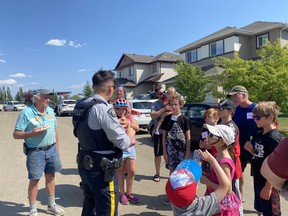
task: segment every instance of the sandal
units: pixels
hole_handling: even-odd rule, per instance
[[[158,182],[160,182],[160,176],[156,174],[155,176],[154,174],[153,181]]]

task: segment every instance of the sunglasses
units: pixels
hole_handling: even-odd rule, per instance
[[[165,94],[165,90],[164,92],[158,93],[158,95],[161,95]]]
[[[256,115],[252,115],[253,119],[257,121],[258,121],[262,118],[260,117],[267,117],[270,115],[262,115],[264,116]]]
[[[113,87],[114,91],[116,87],[115,85],[110,85],[106,87],[108,88]]]
[[[211,133],[208,134],[210,135],[208,135],[210,139],[216,139],[218,140],[212,143],[209,143],[209,145],[213,145],[219,142],[222,138]]]

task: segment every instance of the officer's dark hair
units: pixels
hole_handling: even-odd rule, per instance
[[[110,81],[112,81],[114,84],[115,80],[114,73],[110,70],[100,70],[98,71],[93,75],[92,80],[93,87],[103,87],[103,84],[105,84]]]

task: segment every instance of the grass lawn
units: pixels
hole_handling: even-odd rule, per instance
[[[284,136],[288,136],[288,114],[285,114],[281,113],[278,117],[279,127],[278,126],[280,133]]]

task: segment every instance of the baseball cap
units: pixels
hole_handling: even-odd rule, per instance
[[[213,126],[206,124],[205,125],[205,126],[211,134],[215,135],[216,136],[221,137],[226,144],[228,146],[234,143],[235,141],[235,133],[232,128],[228,127],[230,126],[220,124],[218,125]]]
[[[53,92],[47,89],[38,89],[33,91],[33,95],[41,94],[48,95],[52,95],[53,93]]]
[[[235,106],[233,102],[230,100],[228,99],[224,99],[220,101],[216,107],[217,108],[223,108],[228,109],[235,110]]]
[[[195,161],[191,159],[186,159],[181,162],[172,173],[169,178],[166,184],[166,192],[167,196],[172,204],[180,208],[188,206],[194,201],[196,195],[197,189],[197,184],[202,174],[202,170],[199,164]]]
[[[235,94],[239,92],[241,92],[248,93],[247,89],[243,86],[239,85],[235,86],[227,93],[227,95],[231,95],[230,96]]]

